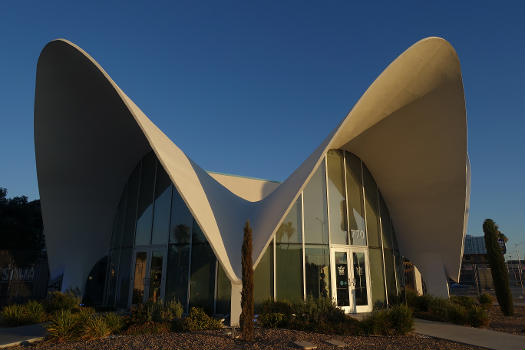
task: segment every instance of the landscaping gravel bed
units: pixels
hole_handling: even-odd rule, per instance
[[[103,339],[81,342],[73,342],[57,344],[46,342],[40,342],[18,347],[20,349],[68,349],[97,349],[102,350],[125,349],[150,350],[159,349],[291,349],[295,348],[293,341],[307,341],[317,345],[318,349],[340,349],[325,343],[324,341],[333,338],[344,341],[347,345],[346,349],[434,349],[482,350],[483,348],[462,344],[450,341],[413,334],[402,336],[371,336],[367,337],[353,336],[346,337],[282,329],[256,329],[256,341],[252,343],[245,343],[238,339],[233,339],[222,330],[218,331],[205,331],[189,333],[168,333],[155,335],[111,336]]]
[[[521,305],[514,305],[514,316],[504,316],[500,309],[499,305],[495,304],[488,310],[489,314],[489,324],[488,328],[498,331],[521,335],[525,335],[525,306]]]

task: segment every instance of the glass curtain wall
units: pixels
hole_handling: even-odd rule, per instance
[[[130,301],[130,283],[133,272],[131,266],[134,251],[155,246],[155,250],[151,252],[150,270],[142,273],[156,274],[158,283],[149,285],[149,294],[157,296],[161,294],[160,275],[162,271],[160,263],[162,257],[158,256],[159,249],[167,251],[167,265],[165,291],[165,300],[179,300],[187,312],[189,306],[203,307],[208,313],[229,314],[231,289],[230,281],[214,254],[202,231],[185,204],[178,191],[174,188],[168,175],[158,161],[153,152],[149,152],[138,164],[130,176],[122,192],[114,221],[105,287],[104,300],[105,305],[126,308]]]

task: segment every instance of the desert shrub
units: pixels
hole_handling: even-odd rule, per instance
[[[24,305],[24,307],[29,317],[29,322],[33,324],[37,323],[41,323],[45,321],[47,319],[47,315],[44,306],[40,302],[33,300],[31,300]]]
[[[488,315],[486,310],[481,307],[477,305],[475,305],[470,309],[468,311],[468,323],[474,327],[480,327],[488,324]]]
[[[70,310],[64,309],[60,309],[51,316],[48,324],[46,328],[47,330],[48,338],[54,341],[59,342],[70,340],[74,339],[78,337],[78,332],[77,325],[78,320],[76,316]]]
[[[486,309],[490,308],[491,304],[492,306],[493,299],[491,295],[486,293],[484,293],[479,296],[479,302],[482,307]]]
[[[78,308],[80,304],[80,297],[73,292],[74,291],[69,291],[65,293],[56,291],[48,294],[48,296],[44,302],[44,307],[48,313],[53,313],[59,310],[72,310]]]
[[[111,312],[109,313],[104,314],[104,318],[107,325],[112,333],[117,333],[121,331],[124,327],[125,325],[124,318],[116,313]]]
[[[9,305],[4,307],[0,313],[0,325],[11,327],[44,322],[47,318],[47,315],[42,304],[37,301],[33,300],[21,305],[17,304]]]
[[[192,331],[212,329],[217,329],[222,328],[222,324],[220,321],[213,318],[209,316],[200,308],[192,307],[188,315],[182,320],[176,319],[172,324],[173,329],[177,331]]]
[[[169,333],[171,327],[170,323],[166,322],[158,322],[148,321],[148,322],[132,324],[125,330],[121,333],[128,335],[134,335],[155,334],[160,334]]]
[[[368,317],[362,321],[362,325],[363,329],[366,334],[383,335],[403,335],[409,332],[413,329],[413,317],[412,312],[406,305],[396,305],[388,309],[375,311]]]
[[[450,296],[450,301],[455,304],[458,304],[468,309],[476,305],[477,303],[475,299],[471,297],[467,296],[456,296],[452,295],[454,296]]]
[[[162,301],[151,303],[151,310],[152,308],[151,319],[155,322],[169,322],[175,319],[180,319],[183,312],[183,308],[180,302],[174,300],[164,303]]]
[[[263,302],[261,306],[257,308],[260,310],[258,310],[260,314],[273,313],[281,313],[286,315],[291,314],[293,313],[293,309],[292,304],[287,301],[276,301],[268,300],[264,302]]]
[[[106,319],[102,316],[94,314],[88,315],[86,312],[86,319],[80,321],[77,315],[77,325],[79,334],[82,339],[86,340],[102,338],[108,336],[111,332],[111,330],[106,322]]]
[[[281,328],[286,326],[287,322],[287,318],[285,314],[276,312],[272,312],[270,313],[260,314],[257,319],[258,325],[259,323],[262,327],[269,328]]]
[[[441,321],[447,321],[448,319],[448,314],[450,302],[448,300],[440,298],[431,298],[428,307],[427,311],[433,316],[434,320]]]
[[[463,325],[468,323],[468,308],[458,303],[455,303],[451,302],[453,303],[448,303],[447,310],[447,317],[444,321],[449,321],[453,323]]]

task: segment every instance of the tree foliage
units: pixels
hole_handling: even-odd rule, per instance
[[[483,228],[488,261],[491,268],[491,272],[497,299],[503,314],[507,316],[514,315],[512,295],[509,286],[508,272],[505,265],[504,259],[498,240],[501,234],[497,226],[494,221],[490,219],[486,219],[483,224]]]
[[[252,230],[248,221],[247,221],[244,228],[244,235],[242,249],[242,285],[241,304],[242,310],[240,318],[240,323],[242,338],[246,341],[253,341],[254,337],[254,326],[253,322],[254,314],[254,299],[253,276],[252,245]]]

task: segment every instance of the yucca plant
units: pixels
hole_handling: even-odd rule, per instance
[[[81,338],[85,340],[96,339],[105,337],[111,334],[111,330],[107,323],[106,324],[106,320],[103,316],[97,315],[89,315],[85,321],[79,324],[79,331],[81,334]]]
[[[123,317],[115,313],[111,312],[110,313],[106,313],[104,316],[105,321],[111,332],[112,333],[116,333],[122,330],[123,329],[125,325]]]
[[[77,325],[78,317],[69,310],[62,309],[57,311],[52,315],[46,328],[48,334],[48,338],[54,341],[59,342],[70,340],[77,338],[78,336]]]

